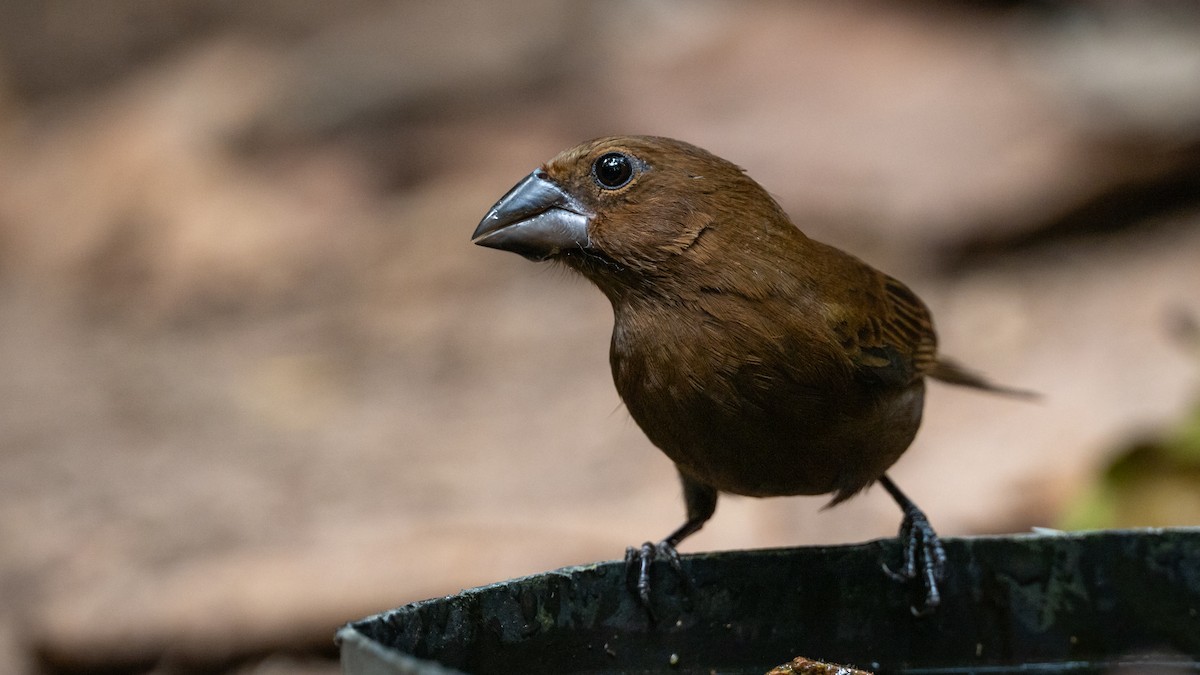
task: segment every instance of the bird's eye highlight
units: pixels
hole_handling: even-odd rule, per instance
[[[599,157],[593,164],[592,171],[595,179],[600,186],[607,189],[616,189],[624,186],[630,181],[633,175],[633,165],[629,157],[621,153],[612,152]]]

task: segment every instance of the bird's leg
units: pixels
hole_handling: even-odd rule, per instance
[[[679,576],[685,580],[676,546],[687,537],[701,529],[714,513],[718,497],[716,489],[687,477],[680,473],[686,507],[687,519],[682,525],[659,543],[645,542],[639,547],[628,547],[626,553],[626,570],[627,576],[641,603],[653,617],[650,597],[651,593],[650,571],[652,562],[657,559],[666,561]]]
[[[944,576],[946,557],[943,546],[922,510],[913,503],[885,474],[878,481],[901,508],[904,514],[898,537],[904,552],[902,565],[895,571],[884,564],[882,569],[894,580],[906,583],[919,578],[926,596],[920,606],[910,607],[915,616],[927,615],[937,607],[941,599],[938,585]]]

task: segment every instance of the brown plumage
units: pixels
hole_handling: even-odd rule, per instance
[[[610,356],[615,384],[633,419],[680,470],[689,520],[660,543],[629,551],[643,601],[649,603],[649,562],[657,556],[676,562],[675,546],[711,517],[719,491],[758,497],[831,494],[836,504],[879,480],[904,509],[905,562],[896,577],[923,581],[925,610],[937,604],[943,552],[924,516],[883,474],[909,446],[920,424],[926,376],[985,389],[1001,389],[939,357],[930,311],[907,286],[846,253],[806,237],[765,190],[733,164],[687,143],[660,137],[611,137],[594,140],[562,152],[513,188],[486,216],[474,234],[475,243],[562,263],[590,279],[611,301],[615,317]]]

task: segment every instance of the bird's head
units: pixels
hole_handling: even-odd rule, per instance
[[[564,151],[520,181],[490,209],[473,234],[474,244],[515,252],[533,260],[557,260],[581,272],[608,293],[614,283],[620,289],[678,279],[681,268],[723,264],[733,249],[741,249],[734,259],[756,258],[766,240],[800,236],[773,198],[737,166],[690,144],[666,138],[643,136],[617,136],[595,139]]]

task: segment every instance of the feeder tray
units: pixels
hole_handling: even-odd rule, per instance
[[[561,569],[404,606],[345,626],[337,635],[345,675],[614,674],[760,675],[798,656],[883,673],[1137,672],[1166,669],[1200,672],[1200,528],[1041,534],[944,540],[948,560],[940,607],[928,617],[914,617],[909,606],[920,598],[916,589],[891,581],[880,568],[884,561],[895,565],[902,555],[895,538],[848,546],[722,552],[683,556],[683,579],[664,563],[654,563],[654,620],[631,593],[622,561]]]

